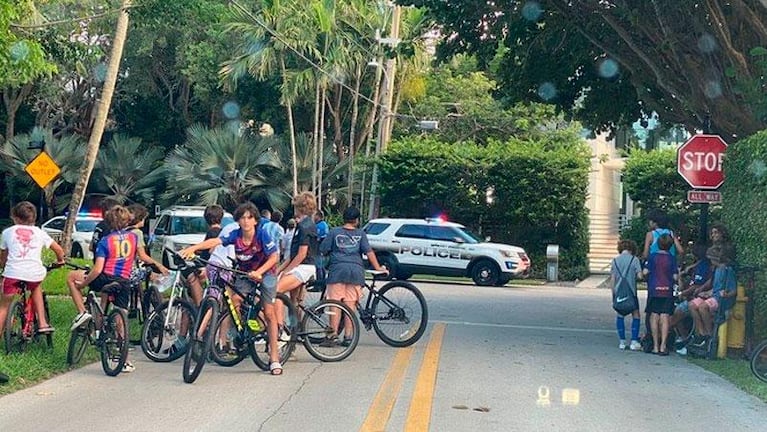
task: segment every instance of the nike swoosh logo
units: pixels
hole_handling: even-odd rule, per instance
[[[617,299],[616,297],[616,302],[618,302],[619,303],[624,301],[628,299],[630,297],[618,297]]]

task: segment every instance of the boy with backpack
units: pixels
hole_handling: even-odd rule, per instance
[[[637,252],[637,244],[631,240],[621,240],[618,244],[619,255],[614,258],[611,264],[611,284],[613,300],[613,307],[618,314],[616,318],[616,327],[619,338],[619,349],[623,350],[627,348],[624,316],[632,314],[631,333],[631,341],[628,346],[630,350],[637,351],[641,349],[639,339],[640,317],[639,310],[639,304],[637,296],[637,279],[642,277],[642,270],[640,260],[635,256]]]

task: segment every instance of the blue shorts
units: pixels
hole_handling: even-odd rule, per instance
[[[689,303],[686,299],[676,306],[675,311],[677,310],[683,312],[685,315],[689,314]]]

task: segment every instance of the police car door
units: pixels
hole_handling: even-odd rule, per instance
[[[429,230],[430,248],[427,253],[427,260],[438,263],[438,267],[458,269],[465,269],[468,265],[468,261],[465,257],[467,254],[463,253],[464,243],[460,241],[461,237],[456,233],[454,228],[449,226],[442,226],[430,225]]]
[[[427,237],[427,226],[416,224],[403,224],[396,232],[392,241],[397,247],[397,259],[401,265],[410,266],[421,266],[428,265],[424,258],[424,253],[429,247],[430,241]]]

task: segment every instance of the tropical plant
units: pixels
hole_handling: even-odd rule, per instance
[[[266,199],[273,208],[283,208],[289,201],[290,195],[285,192],[282,173],[284,166],[277,153],[277,149],[283,147],[281,142],[274,136],[267,137],[246,133],[226,127],[210,129],[197,125],[189,128],[186,142],[172,151],[165,160],[164,171],[166,177],[167,187],[161,198],[167,203],[183,203],[207,205],[216,203],[228,207],[257,198]]]
[[[162,180],[163,175],[160,164],[164,156],[162,149],[158,147],[144,147],[140,138],[132,138],[119,134],[114,136],[110,142],[99,151],[94,172],[94,183],[97,188],[122,203],[130,199],[141,198],[145,201],[151,200],[158,181]]]
[[[51,131],[36,128],[29,134],[20,134],[6,141],[0,149],[0,168],[18,180],[28,184],[34,183],[31,177],[25,172],[25,168],[40,152],[36,149],[29,149],[31,142],[44,142],[45,150],[60,168],[61,173],[43,189],[45,202],[48,209],[47,217],[52,217],[54,210],[58,211],[66,207],[68,201],[62,194],[66,186],[75,183],[82,164],[84,148],[79,137],[71,135],[56,138]]]

